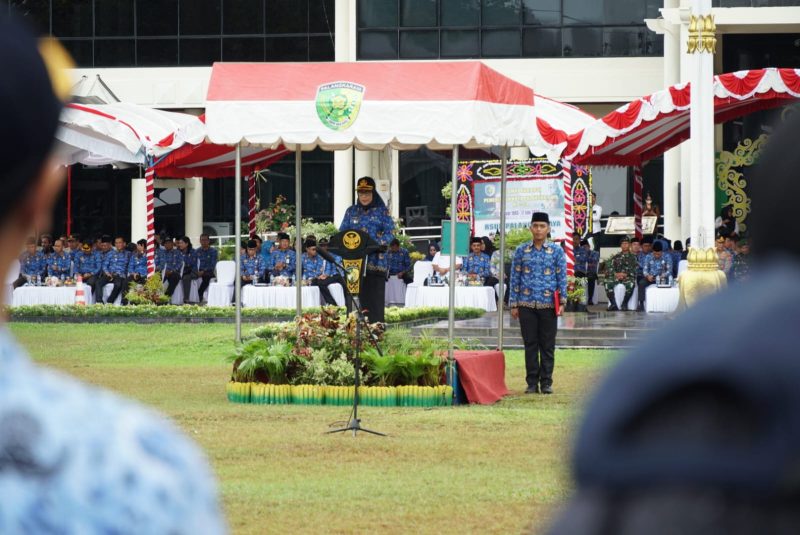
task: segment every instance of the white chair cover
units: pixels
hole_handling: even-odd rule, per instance
[[[335,283],[328,286],[328,288],[337,305],[341,306],[345,306],[345,297],[344,290],[341,284]]]
[[[622,284],[617,284],[614,288],[614,295],[616,303],[618,308],[622,309],[622,304],[624,300],[625,292],[625,286]],[[628,304],[628,310],[636,310],[638,303],[638,286],[634,286],[633,292]],[[597,292],[597,287],[595,291]]]
[[[207,306],[231,306],[234,294],[235,272],[235,261],[219,261],[216,265],[215,269],[216,273],[216,280],[211,282],[207,291]]]
[[[688,260],[684,260],[679,261],[678,267],[677,276],[680,277],[682,273],[688,269]]]
[[[110,295],[113,290],[113,284],[109,283],[104,285],[103,290],[103,301],[106,302]],[[121,306],[121,300],[124,293],[127,292],[127,288],[125,285],[122,290],[114,302],[113,305],[117,306]],[[74,302],[74,292],[73,294],[73,304]]]
[[[9,269],[5,283],[11,285],[16,281],[19,276],[20,272],[20,263],[18,259],[14,259],[9,268]]]
[[[670,313],[677,309],[679,302],[679,288],[675,286],[670,288],[660,288],[654,285],[647,287],[646,291],[645,310],[648,312]]]
[[[216,270],[216,275],[217,283],[233,285],[235,281],[236,265],[235,261],[219,261],[216,265],[215,272]]]
[[[387,305],[392,304],[398,304],[402,305],[405,303],[406,283],[401,279],[399,279],[395,276],[390,276],[385,287],[385,302]]]
[[[405,308],[430,307],[449,307],[449,290],[447,286],[442,287],[418,286],[413,284],[406,287]],[[455,287],[455,307],[469,307],[482,308],[487,311],[496,311],[495,290],[491,287]]]
[[[432,262],[428,261],[417,261],[414,265],[414,271],[413,280],[412,284],[416,286],[423,286],[425,279],[433,274]]]

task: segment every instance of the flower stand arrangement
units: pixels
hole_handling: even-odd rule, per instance
[[[230,359],[233,364],[232,377],[226,388],[228,400],[235,403],[276,404],[351,405],[353,401],[354,363],[352,359],[353,338],[356,332],[355,315],[345,316],[337,308],[323,307],[320,313],[306,314],[297,318],[294,323],[268,324],[257,331],[257,337],[244,343]],[[448,406],[453,404],[453,388],[446,384],[446,342],[430,337],[411,339],[406,332],[383,331],[373,324],[370,329],[378,340],[384,354],[380,354],[371,344],[369,333],[362,330],[362,364],[360,369],[363,385],[359,389],[360,403],[367,406],[394,406],[423,407]]]

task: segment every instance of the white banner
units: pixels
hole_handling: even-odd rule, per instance
[[[543,179],[517,180],[508,180],[507,185],[506,216],[506,230],[529,227],[533,212],[545,212],[549,215],[551,227],[551,239],[556,240],[565,239],[563,183],[559,177]],[[474,236],[492,236],[498,231],[500,224],[500,181],[489,181],[475,180],[473,184],[474,220]]]

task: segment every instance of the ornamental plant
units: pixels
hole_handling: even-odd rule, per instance
[[[294,221],[295,215],[295,206],[286,203],[286,199],[283,195],[278,195],[273,202],[268,205],[263,209],[257,212],[256,217],[256,229],[258,233],[281,231],[285,229]]]
[[[135,305],[162,305],[168,303],[171,299],[164,293],[163,284],[160,273],[157,272],[146,280],[145,284],[139,284],[131,281],[126,297],[128,303]]]

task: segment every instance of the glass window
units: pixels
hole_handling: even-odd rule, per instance
[[[95,8],[95,35],[100,36],[134,36],[134,4],[133,0],[104,0],[96,3]]]
[[[477,27],[480,23],[480,0],[440,0],[441,6],[441,26],[472,26]]]
[[[266,38],[266,61],[307,61],[308,57],[308,39],[305,35],[300,37],[274,37]]]
[[[603,46],[603,56],[644,56],[646,48],[645,39],[645,35],[646,29],[641,27],[604,27]]]
[[[13,12],[28,19],[31,25],[41,32],[46,33],[50,32],[50,0],[11,0],[10,5]]]
[[[93,55],[93,42],[90,40],[71,40],[65,39],[61,41],[76,63],[77,67],[93,67],[94,62]]]
[[[220,38],[213,39],[181,39],[179,45],[180,65],[185,66],[209,66],[213,63],[220,60]]]
[[[604,18],[605,24],[613,25],[614,24],[642,24],[645,17],[645,4],[643,0],[607,0],[604,4]]]
[[[603,2],[596,0],[563,0],[563,25],[567,26],[576,25],[589,25],[594,24],[598,25],[603,24],[604,16]]]
[[[220,0],[180,0],[180,35],[219,35],[221,31],[221,5]],[[181,61],[183,64],[183,48],[181,48]]]
[[[563,57],[592,57],[601,56],[603,52],[603,33],[601,28],[565,28],[562,33],[563,45]]]
[[[97,39],[94,43],[94,67],[131,67],[136,65],[135,50],[135,41],[132,39]]]
[[[664,54],[663,41],[663,35],[656,34],[653,32],[647,31],[645,32],[646,40],[646,56],[662,56],[662,58]]]
[[[137,48],[137,65],[145,67],[173,66],[178,65],[178,39],[138,39],[136,44]]]
[[[52,5],[53,14],[52,27],[53,35],[60,37],[93,37],[93,27],[92,0],[53,0]]]
[[[308,4],[306,0],[266,0],[266,33],[271,34],[304,33],[308,32]]]
[[[400,14],[401,22],[401,26],[409,27],[422,26],[433,27],[437,25],[437,4],[436,0],[400,0],[401,11]],[[401,56],[402,54],[402,37],[401,39]]]
[[[519,30],[484,30],[482,33],[482,57],[519,57],[521,53],[520,33]]]
[[[326,36],[309,37],[309,61],[315,61],[319,62],[326,61],[334,61],[335,57],[334,43],[331,38],[332,37],[326,35]]]
[[[509,25],[518,25],[521,21],[521,0],[483,0],[482,9],[482,26]]]
[[[523,30],[523,57],[561,57],[562,53],[561,32],[560,28],[532,28]]]
[[[426,30],[422,31],[402,31],[400,34],[400,57],[404,59],[418,59],[437,58],[439,51],[439,39],[437,30]]]
[[[661,16],[659,9],[663,7],[663,0],[645,0],[646,5],[645,10],[645,14],[646,18],[657,18]]]
[[[309,33],[335,33],[335,0],[309,0]]]
[[[167,35],[178,36],[178,0],[137,0],[136,7],[137,36],[158,36]]]
[[[359,0],[357,5],[358,13],[358,28],[389,27],[396,27],[398,23],[397,10],[398,12],[398,0]]]
[[[264,61],[264,38],[223,38],[222,43],[222,61],[260,62]]]
[[[480,39],[478,30],[442,30],[441,35],[441,57],[445,58],[475,58],[480,57]]]
[[[529,25],[557,26],[561,26],[561,0],[523,0],[524,24]]]
[[[360,31],[358,37],[358,55],[359,59],[398,59],[397,31]]]
[[[264,7],[263,0],[223,0],[223,10],[222,14],[223,26],[222,30],[224,34],[262,34],[264,30],[263,26],[264,22]]]

